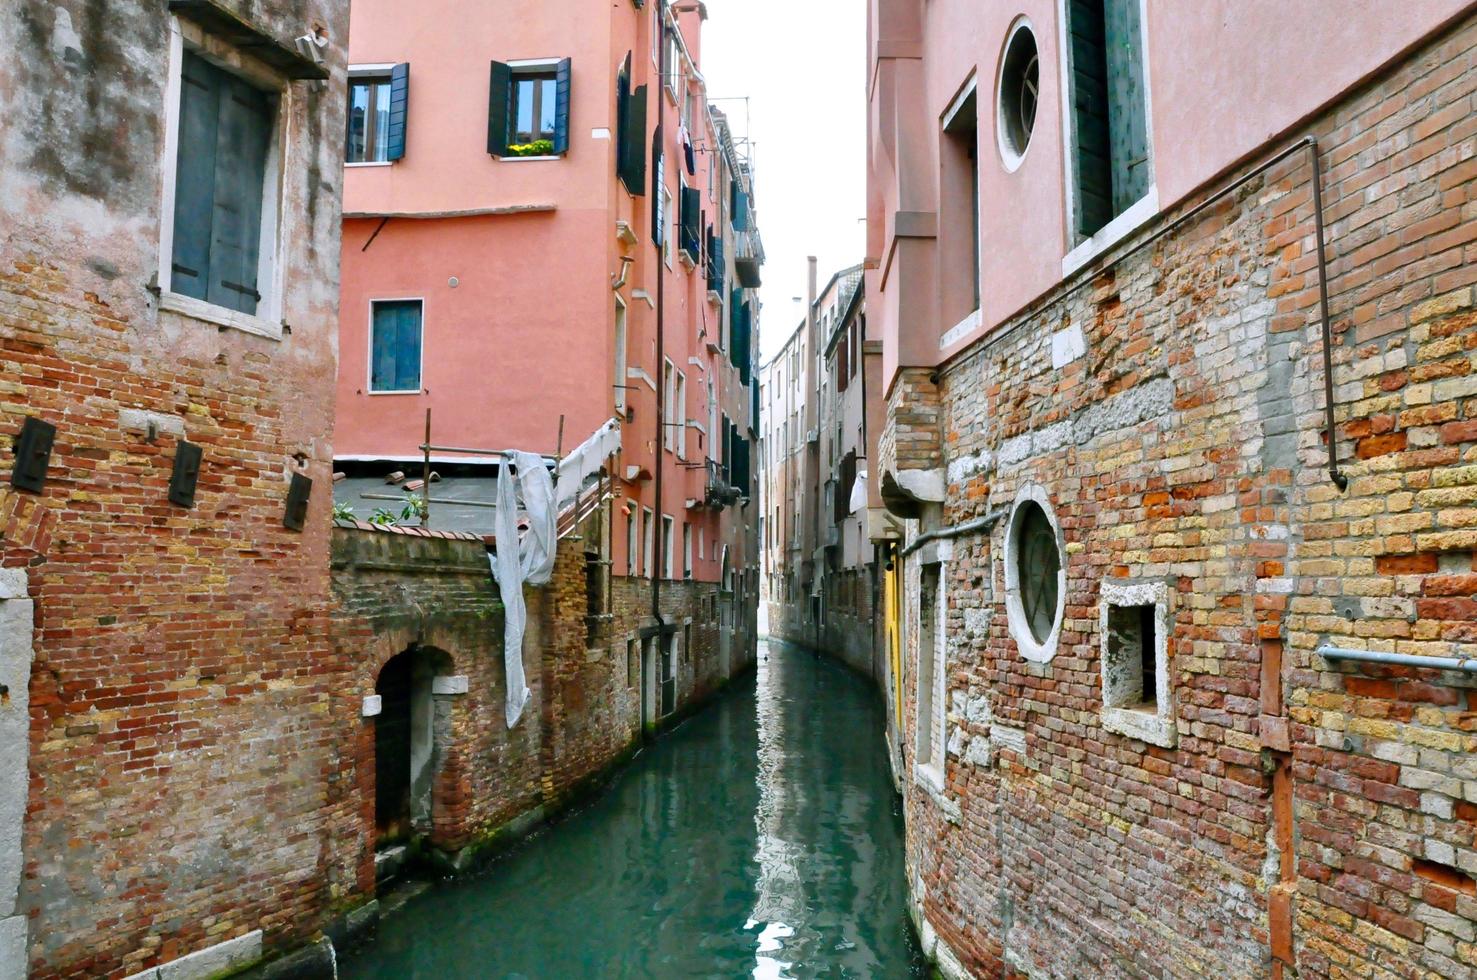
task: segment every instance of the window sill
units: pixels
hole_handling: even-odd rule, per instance
[[[350,162],[346,161],[344,165],[346,169],[353,168],[362,168],[385,167],[392,166],[395,161],[366,161]]]
[[[914,765],[914,781],[939,808],[947,821],[956,824],[960,822],[962,814],[958,803],[948,799],[944,792],[942,772],[935,765]]]
[[[371,396],[390,396],[421,395],[424,390],[419,389],[395,390],[386,390],[382,391],[370,390],[365,393]]]
[[[1130,206],[1096,233],[1073,248],[1062,260],[1062,277],[1071,275],[1117,244],[1157,215],[1159,211],[1157,184],[1151,187],[1145,196]]]
[[[221,326],[231,328],[279,342],[282,336],[282,323],[270,321],[254,315],[247,314],[188,296],[166,291],[159,294],[158,307],[160,311],[173,313]]]
[[[696,259],[683,249],[679,253],[680,260],[685,267],[690,272],[696,268]]]
[[[563,159],[563,155],[554,155],[524,156],[502,156],[495,158],[502,162],[525,162],[548,161],[554,161]]]
[[[1101,717],[1104,729],[1165,748],[1174,748],[1177,743],[1177,729],[1172,719],[1164,715],[1148,711],[1117,707],[1103,707]]]

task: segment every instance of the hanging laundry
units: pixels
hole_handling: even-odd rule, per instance
[[[689,175],[695,175],[695,153],[689,132],[686,126],[683,124],[679,126],[677,137],[683,149],[686,167]]]
[[[524,581],[540,586],[550,582],[557,547],[553,481],[541,454],[512,451],[506,453],[498,482],[495,522],[496,555],[488,555],[492,573],[497,582],[505,612],[504,645],[506,691],[505,714],[508,729],[516,724],[530,696],[523,665],[523,645],[527,612],[523,594]],[[520,538],[518,532],[518,507],[521,502],[528,516],[528,531]]]

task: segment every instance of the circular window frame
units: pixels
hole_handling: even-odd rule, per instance
[[[1039,98],[1041,79],[1040,45],[1033,25],[1029,18],[1022,16],[1016,20],[1007,33],[998,62],[994,87],[995,131],[998,152],[1006,173],[1014,173],[1023,164],[1032,144],[1036,125],[1039,121],[1041,104]],[[1038,88],[1038,101],[1031,128],[1026,134],[1024,144],[1018,150],[1014,145],[1014,140],[1007,132],[1004,85],[1006,68],[1018,39],[1022,32],[1026,34],[1036,53]]]
[[[1067,554],[1060,526],[1048,495],[1043,487],[1032,484],[1022,488],[1016,496],[1007,526],[1005,548],[1005,601],[1009,631],[1023,657],[1034,663],[1047,663],[1056,655],[1064,620],[1066,595]],[[1038,506],[1047,519],[1057,548],[1059,561],[1057,599],[1052,628],[1044,641],[1038,641],[1032,630],[1021,600],[1021,587],[1018,566],[1020,554],[1020,534],[1029,503]]]

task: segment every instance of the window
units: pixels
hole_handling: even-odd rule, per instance
[[[1169,591],[1164,582],[1104,582],[1101,587],[1099,610],[1100,660],[1103,697],[1102,721],[1105,729],[1165,747],[1172,747],[1177,739],[1170,695],[1171,680],[1168,671],[1169,625],[1167,606]]]
[[[978,309],[980,301],[979,169],[978,162],[977,105],[975,84],[971,79],[943,117],[940,153],[940,250],[943,324],[950,328]]]
[[[1068,48],[1075,231],[1080,238],[1090,237],[1149,193],[1152,182],[1141,21],[1141,0],[1066,0]]]
[[[672,517],[663,514],[662,519],[662,562],[661,577],[671,579],[674,568],[673,554],[674,540],[674,521]]]
[[[643,508],[642,520],[643,524],[642,535],[645,558],[644,567],[644,575],[649,578],[653,576],[654,556],[655,552],[654,543],[654,516],[652,510],[648,508]]]
[[[624,416],[626,412],[627,402],[627,306],[618,295],[615,299],[614,375],[614,404],[617,414]]]
[[[1040,83],[1039,61],[1036,43],[1030,24],[1023,19],[1012,28],[1001,64],[998,88],[997,143],[1007,171],[1015,171],[1020,165],[1028,148],[1035,121]]]
[[[676,416],[675,405],[675,370],[671,359],[664,359],[662,378],[663,403],[665,416],[662,435],[663,448],[668,451],[674,451],[676,446],[676,438],[677,426],[672,420]]]
[[[350,68],[347,126],[346,163],[382,163],[400,159],[404,157],[408,100],[408,64],[398,64],[387,70]]]
[[[697,554],[698,560],[704,560],[705,550],[705,541],[704,528],[698,527],[697,550]]]
[[[672,225],[672,229],[669,233],[664,226],[661,243],[664,262],[669,269],[673,267],[673,237],[679,233],[680,229],[679,216],[674,209],[672,192],[664,186],[661,191],[663,224],[670,218]]]
[[[568,151],[571,74],[571,60],[567,58],[560,61],[521,62],[510,64],[492,61],[489,88],[488,153],[499,157],[537,157],[561,155]]]
[[[372,393],[419,393],[421,389],[422,342],[422,302],[418,300],[393,300],[371,302],[370,374],[369,389]]]
[[[631,502],[627,515],[627,561],[628,575],[634,577],[639,574],[640,562],[639,563],[640,551],[636,511],[634,502]]]
[[[617,79],[617,108],[616,157],[617,173],[628,193],[634,196],[643,196],[646,168],[646,121],[647,85],[631,88],[631,55],[629,52]]]
[[[682,531],[683,565],[683,579],[691,579],[693,575],[692,528],[690,524],[684,522]]]
[[[686,387],[685,374],[679,370],[676,374],[675,397],[670,414],[675,421],[675,451],[677,456],[682,459],[686,459],[686,432],[687,428],[686,401]]]
[[[249,316],[267,313],[262,291],[271,283],[275,254],[276,164],[275,137],[278,98],[188,50],[182,51],[171,241],[165,253],[168,265],[160,272],[165,291]]]
[[[1045,490],[1031,484],[1021,491],[1011,516],[1006,543],[1006,608],[1010,631],[1024,657],[1035,662],[1047,662],[1055,655],[1065,604],[1065,576],[1059,532]]]
[[[918,659],[916,701],[917,706],[915,772],[938,789],[942,789],[944,782],[944,718],[946,683],[944,631],[944,597],[941,587],[941,566],[938,562],[921,566],[918,607],[917,654]]]
[[[638,639],[632,638],[627,640],[626,648],[627,664],[627,681],[628,687],[634,689],[639,685],[640,649]]]

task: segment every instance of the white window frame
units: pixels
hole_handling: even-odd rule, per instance
[[[630,501],[630,506],[627,515],[628,519],[627,528],[627,566],[628,576],[634,578],[638,576],[640,571],[640,533],[639,528],[640,512],[634,501]]]
[[[349,65],[347,71],[349,84],[362,79],[384,79],[388,81],[391,73],[396,67],[396,63],[367,63]],[[344,162],[344,168],[349,169],[391,166],[398,161],[390,160],[374,161]]]
[[[916,781],[940,794],[945,786],[945,758],[947,750],[947,722],[946,718],[947,678],[946,603],[947,562],[941,560],[937,563],[919,564],[918,614],[920,624],[927,615],[933,617],[933,650],[923,650],[923,631],[916,631],[918,668],[915,672],[915,739],[914,772]],[[932,609],[923,609],[923,578],[929,568],[937,568],[937,580]],[[928,735],[929,754],[927,760],[919,760],[925,731]],[[928,697],[925,704],[925,683]],[[928,669],[924,670],[926,656]]]
[[[1149,55],[1148,16],[1146,0],[1140,0],[1141,50],[1143,54],[1146,141],[1150,179],[1147,193],[1091,236],[1076,244],[1076,212],[1078,200],[1075,166],[1075,116],[1072,103],[1070,45],[1065,37],[1058,37],[1059,93],[1064,152],[1062,153],[1066,207],[1063,219],[1064,240],[1069,248],[1062,260],[1062,277],[1070,276],[1159,214],[1159,202],[1153,116],[1153,87]],[[1068,28],[1068,0],[1057,0],[1058,25],[1064,33]]]
[[[675,521],[672,516],[664,513],[661,517],[662,549],[662,578],[671,580],[674,576]]]
[[[689,580],[693,578],[692,525],[684,520],[682,524],[683,556],[683,580]]]
[[[645,549],[643,571],[646,578],[652,577],[655,558],[655,516],[653,510],[648,507],[642,507],[643,526],[642,533],[644,549]]]
[[[1016,19],[1007,32],[1005,41],[1001,48],[995,75],[994,94],[994,125],[997,149],[1001,163],[1007,173],[1014,173],[1022,166],[1034,140],[1035,123],[1027,137],[1026,145],[1019,153],[1012,147],[1005,131],[1005,123],[1001,113],[1003,98],[1003,73],[1007,57],[1018,34],[1023,31],[1028,32],[1037,49],[1038,85],[1040,76],[1040,46],[1035,26],[1028,16],[1022,15]],[[1040,104],[1038,97],[1038,121]]]
[[[676,368],[674,362],[669,358],[664,358],[662,369],[662,390],[665,410],[662,431],[662,447],[664,451],[671,451],[675,452],[677,427],[671,424],[673,415],[672,407],[675,402],[675,386]]]
[[[374,396],[389,395],[420,395],[425,387],[425,362],[424,353],[426,334],[425,300],[423,296],[406,296],[404,297],[375,297],[367,300],[365,383],[364,390],[366,394]],[[413,389],[377,390],[373,388],[372,381],[374,354],[374,308],[377,303],[416,302],[420,304],[421,315],[420,346],[418,353],[420,387]]]
[[[616,294],[615,299],[614,353],[615,369],[614,374],[613,401],[616,412],[622,417],[626,414],[628,402],[627,393],[628,315],[627,305],[623,298]]]
[[[685,373],[679,369],[675,373],[675,391],[674,404],[676,408],[677,420],[681,423],[674,428],[675,438],[675,451],[678,458],[685,460],[687,456],[686,433],[688,422],[686,411],[686,380]]]
[[[1172,626],[1170,590],[1165,582],[1112,582],[1105,580],[1100,585],[1099,619],[1100,674],[1104,704],[1101,713],[1101,723],[1106,730],[1167,748],[1177,745],[1177,728],[1172,700],[1172,680],[1169,669],[1170,630]],[[1110,675],[1109,636],[1109,613],[1112,606],[1154,606],[1155,639],[1155,711],[1125,706],[1114,692],[1115,685]]]
[[[664,227],[670,220],[671,228],[663,227],[663,257],[665,265],[669,271],[674,268],[673,257],[674,251],[672,230],[676,229],[680,222],[680,216],[675,213],[673,195],[663,180],[661,189],[664,209]]]
[[[297,111],[295,93],[290,81],[226,41],[175,15],[169,17],[168,62],[165,95],[165,135],[161,163],[160,231],[157,276],[159,309],[278,341],[283,334],[283,255],[284,246],[282,202],[289,123]],[[183,61],[187,49],[275,97],[275,117],[264,169],[257,288],[260,297],[256,314],[248,314],[172,291],[172,261]]]
[[[1064,623],[1067,586],[1068,557],[1060,525],[1046,490],[1037,484],[1026,484],[1018,492],[1006,525],[1005,560],[1006,608],[1009,631],[1024,658],[1035,663],[1047,663],[1055,656]],[[1028,503],[1036,503],[1045,515],[1055,537],[1059,558],[1057,606],[1052,629],[1044,642],[1037,641],[1026,618],[1020,598],[1020,585],[1018,567],[1018,530],[1024,506]]]

